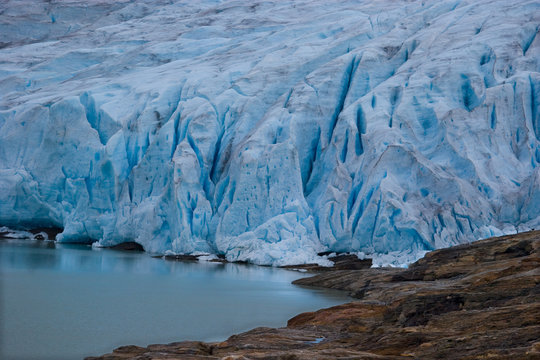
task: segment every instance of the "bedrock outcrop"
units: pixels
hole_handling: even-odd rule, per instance
[[[207,343],[190,341],[144,347],[126,346],[116,349],[109,354],[87,360],[146,359],[410,359],[540,359],[540,255],[540,230],[494,238],[431,252],[407,269],[384,269],[340,270],[322,273],[313,277],[296,280],[297,285],[325,287],[349,291],[356,301],[326,309],[301,314],[289,320],[285,328],[257,328],[217,343]]]

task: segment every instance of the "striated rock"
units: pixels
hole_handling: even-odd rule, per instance
[[[330,271],[294,282],[299,285],[348,290],[357,301],[314,312],[303,313],[289,320],[287,327],[278,329],[258,328],[232,337],[221,343],[181,342],[164,345],[151,345],[146,348],[131,346],[118,348],[111,354],[91,359],[359,359],[540,359],[540,230],[514,235],[494,238],[432,252],[406,269],[371,269]]]

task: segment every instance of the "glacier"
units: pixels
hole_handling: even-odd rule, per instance
[[[274,265],[329,262],[318,254],[325,251],[371,254],[382,259],[395,255],[410,259],[427,251],[496,235],[540,227],[540,36],[540,1],[466,0],[295,1],[73,0],[60,1],[5,0],[0,5],[0,226],[13,228],[62,227],[57,242],[93,242],[102,247],[135,240],[150,254],[221,254],[229,260]]]

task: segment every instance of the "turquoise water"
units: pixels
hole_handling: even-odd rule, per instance
[[[81,245],[66,245],[28,240],[0,240],[0,270],[1,308],[0,359],[76,359],[106,353],[121,345],[133,344],[144,346],[153,343],[165,343],[183,340],[217,341],[226,339],[230,335],[259,326],[284,327],[287,320],[296,314],[346,302],[348,298],[341,292],[307,289],[291,285],[291,281],[305,275],[298,272],[281,269],[233,264],[170,261],[154,258],[142,253],[95,249]]]

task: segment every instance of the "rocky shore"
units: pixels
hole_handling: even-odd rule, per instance
[[[540,230],[484,240],[469,244],[433,251],[406,269],[364,269],[327,271],[310,278],[297,279],[296,284],[346,290],[357,300],[343,305],[299,315],[289,320],[285,328],[259,328],[231,337],[224,342],[208,343],[189,341],[144,347],[124,346],[116,349],[110,354],[86,359],[232,359],[483,359],[540,359]]]

